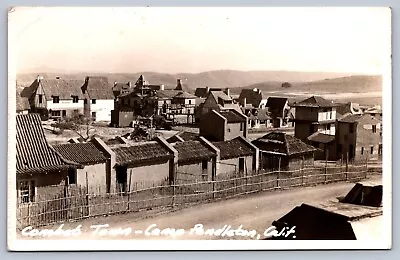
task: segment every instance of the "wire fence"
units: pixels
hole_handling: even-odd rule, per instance
[[[90,193],[85,187],[58,186],[59,192],[55,195],[43,196],[30,203],[17,202],[17,228],[21,229],[27,226],[42,226],[67,221],[80,220],[85,218],[131,212],[136,212],[161,208],[166,209],[180,206],[230,198],[252,193],[303,186],[309,186],[341,181],[356,181],[366,178],[371,171],[382,172],[379,168],[369,168],[365,165],[341,165],[329,167],[313,167],[290,171],[281,171],[263,172],[240,175],[234,172],[215,176],[215,180],[184,182],[175,181],[175,184],[170,184],[167,179],[162,182],[140,183],[133,185],[125,192],[101,194]]]

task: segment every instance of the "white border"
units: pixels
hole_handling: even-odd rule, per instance
[[[16,151],[15,147],[16,123],[15,114],[16,100],[15,93],[17,53],[14,48],[17,41],[19,30],[9,23],[8,32],[8,154],[8,182],[7,234],[7,240],[8,249],[14,251],[84,251],[145,250],[151,251],[156,250],[283,250],[306,249],[390,249],[392,245],[392,80],[391,57],[391,43],[382,61],[384,65],[383,78],[383,131],[383,175],[384,191],[383,198],[384,212],[383,216],[384,222],[383,238],[380,242],[352,241],[265,241],[261,240],[257,241],[251,240],[247,241],[235,240],[231,241],[215,240],[183,240],[178,242],[173,240],[159,240],[155,241],[139,240],[108,240],[78,240],[74,241],[50,240],[16,240],[16,213],[15,209],[16,201]],[[388,13],[391,17],[391,10],[387,7]]]

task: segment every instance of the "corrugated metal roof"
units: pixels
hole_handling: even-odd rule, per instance
[[[208,159],[213,157],[217,155],[211,150],[199,141],[186,141],[184,142],[179,142],[174,145],[174,147],[178,152],[178,162],[200,161],[201,160]]]
[[[117,165],[132,165],[146,162],[150,161],[163,160],[167,160],[173,157],[173,154],[160,144],[156,142],[141,144],[140,145],[122,146],[112,148],[116,155]]]
[[[224,160],[224,159],[239,158],[237,157],[249,156],[253,155],[254,150],[250,148],[248,144],[247,144],[240,138],[236,138],[228,141],[224,141],[214,142],[213,143],[219,150],[220,148],[220,158]]]
[[[94,144],[89,142],[90,143],[82,143],[64,144],[54,145],[53,148],[62,155],[65,159],[76,162],[82,164],[93,164],[105,162],[107,158]]]
[[[67,169],[70,165],[48,144],[41,124],[40,116],[37,114],[29,114],[25,115],[16,115],[16,153],[17,161],[16,165],[17,173],[32,173],[43,172]]]

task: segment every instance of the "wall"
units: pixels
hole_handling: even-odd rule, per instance
[[[90,115],[92,115],[92,112],[96,112],[96,121],[105,121],[110,122],[111,120],[111,110],[115,109],[114,108],[114,100],[96,100],[96,104],[91,104],[92,100],[89,100],[90,104]]]
[[[295,122],[295,137],[303,141],[307,141],[307,137],[311,135],[310,130],[310,125],[309,123],[305,123]]]
[[[78,109],[83,115],[84,104],[84,100],[82,99],[78,100],[78,103],[73,103],[72,97],[71,99],[65,100],[60,99],[59,102],[60,103],[53,103],[53,100],[51,99],[47,100],[47,109],[56,110],[71,110]]]
[[[202,114],[208,113],[209,112],[214,109],[218,111],[220,109],[216,101],[213,97],[212,95],[208,95],[208,96],[203,104],[202,110]]]
[[[336,118],[336,108],[332,107],[334,108],[319,109],[318,114],[318,121],[331,120],[335,120]]]
[[[200,121],[200,135],[203,136],[208,137],[212,137],[216,140],[220,141],[224,141],[225,130],[226,126],[226,119],[225,119],[218,115],[212,112],[211,112],[207,114],[203,114]]]
[[[148,187],[151,187],[153,182],[154,183],[158,184],[165,180],[169,179],[169,161],[151,165],[144,165],[139,167],[127,168],[127,181],[129,182],[131,172],[132,172],[131,179],[131,191],[135,188],[136,183],[145,182],[149,183]],[[146,186],[148,185],[143,185]]]
[[[244,130],[246,123],[246,121],[245,121],[241,124],[243,124],[243,130],[240,130],[240,127],[241,123],[229,123],[227,124],[225,134],[226,134],[225,137],[224,141],[231,140],[239,136],[244,136]]]
[[[99,194],[106,193],[107,191],[107,177],[106,162],[92,165],[87,165],[82,169],[77,169],[77,177],[76,181],[77,185],[79,185],[85,187],[89,185],[88,189],[90,194],[91,193]],[[86,179],[86,172],[87,174],[87,182]]]
[[[314,158],[312,154],[306,154],[303,156],[294,156],[289,158],[288,170],[297,170],[313,165],[314,161]]]
[[[379,144],[382,144],[381,128],[382,124],[381,120],[379,120],[368,114],[365,114],[358,122],[356,130],[357,130],[356,141],[355,160],[366,160],[367,158],[370,160],[375,160],[379,159],[380,155],[378,154]],[[373,133],[372,129],[372,125],[376,125],[376,133]],[[363,154],[360,153],[363,146],[364,148]],[[373,152],[371,155],[371,147],[373,147]]]
[[[226,175],[232,173],[238,173],[239,171],[239,157],[235,158],[234,158],[222,160],[219,161],[216,166],[216,175]],[[251,156],[246,156],[245,159],[245,174],[243,175],[248,175],[252,174],[253,168],[253,157]]]
[[[355,123],[351,123],[338,122],[337,125],[336,135],[337,151],[337,159],[341,159],[346,160],[347,154],[349,155],[349,160],[353,159],[352,158],[351,154],[352,152],[354,156],[354,153],[356,145],[356,131],[357,125],[356,127]],[[353,133],[349,133],[350,125],[354,124],[354,129]],[[353,152],[350,151],[352,145],[353,149]]]
[[[178,163],[177,172],[177,174],[176,172],[178,184],[179,182],[194,181],[208,181],[212,180],[212,160],[208,158],[207,169],[207,177],[203,177],[202,174],[203,173],[202,166],[202,161],[193,162],[187,163]]]
[[[318,121],[318,108],[306,107],[296,107],[295,110],[296,120],[317,121]]]
[[[335,123],[330,123],[328,124],[322,124],[318,125],[318,132],[319,132],[330,135],[335,135],[336,131]],[[328,131],[328,125],[330,125],[330,129]]]

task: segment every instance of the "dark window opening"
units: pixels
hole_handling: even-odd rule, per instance
[[[245,161],[244,158],[239,158],[239,172],[244,172]]]
[[[372,145],[370,148],[370,153],[373,154],[374,148]]]
[[[118,186],[118,192],[123,193],[125,193],[127,190],[127,167],[118,167],[116,171],[116,175]]]
[[[379,144],[378,150],[378,154],[381,155],[382,155],[382,144]]]
[[[88,102],[88,100],[86,99],[84,99],[84,104],[87,104]]]
[[[39,104],[42,104],[43,102],[43,95],[41,94],[38,95],[38,100]]]
[[[95,120],[96,120],[96,112],[92,112],[92,119]]]
[[[364,147],[361,147],[361,155],[365,154],[364,153]]]
[[[76,184],[77,174],[77,170],[74,168],[70,168],[68,171],[68,184]]]
[[[72,96],[73,100],[73,103],[78,103],[79,100],[78,96]]]
[[[240,131],[244,131],[244,123],[240,123]]]
[[[92,104],[96,104],[96,99],[92,99]]]
[[[66,117],[66,110],[62,110],[62,116],[65,117]]]
[[[328,132],[331,128],[331,124],[328,124],[327,127]]]
[[[53,103],[59,103],[59,96],[53,96]]]
[[[377,132],[377,126],[376,125],[372,125],[372,132],[375,133]]]
[[[202,177],[203,181],[207,181],[208,179],[208,162],[207,160],[203,160],[202,163]]]

